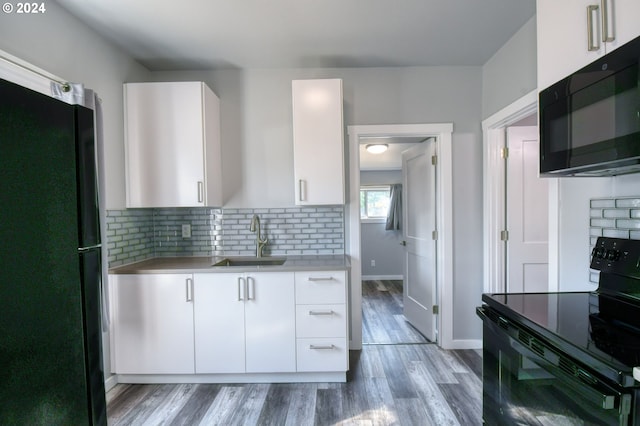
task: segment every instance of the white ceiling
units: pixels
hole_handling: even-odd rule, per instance
[[[188,70],[221,68],[374,67],[461,65],[482,65],[525,23],[535,14],[535,0],[134,0],[57,0],[63,7],[152,70]]]
[[[382,137],[378,138],[360,138],[360,170],[400,170],[402,167],[402,152],[412,147],[417,143],[421,143],[428,138],[422,137]],[[372,154],[366,151],[366,144],[388,144],[388,150],[381,154]]]

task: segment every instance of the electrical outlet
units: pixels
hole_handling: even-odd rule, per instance
[[[371,260],[371,266],[374,267],[376,266],[376,262],[375,260]]]
[[[182,238],[191,238],[191,225],[189,224],[183,224],[182,227]]]

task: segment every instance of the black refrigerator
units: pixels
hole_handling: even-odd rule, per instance
[[[102,271],[93,110],[64,102],[0,79],[0,324],[0,425],[107,425],[102,352],[102,338],[100,302]]]

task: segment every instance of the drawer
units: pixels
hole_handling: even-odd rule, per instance
[[[346,338],[299,338],[297,341],[297,372],[338,372],[347,371],[348,367],[348,347]]]
[[[331,271],[305,272],[295,272],[296,300],[296,304],[337,304],[346,303],[346,271]]]
[[[296,337],[346,337],[347,320],[345,304],[337,304],[333,305],[296,305]]]

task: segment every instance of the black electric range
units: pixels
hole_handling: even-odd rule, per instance
[[[634,367],[640,367],[640,241],[600,237],[592,253],[591,268],[600,271],[598,290],[591,292],[575,292],[508,294],[483,294],[484,305],[476,310],[483,321],[483,382],[484,420],[490,424],[568,424],[579,420],[583,424],[640,425],[640,383],[634,379]]]

